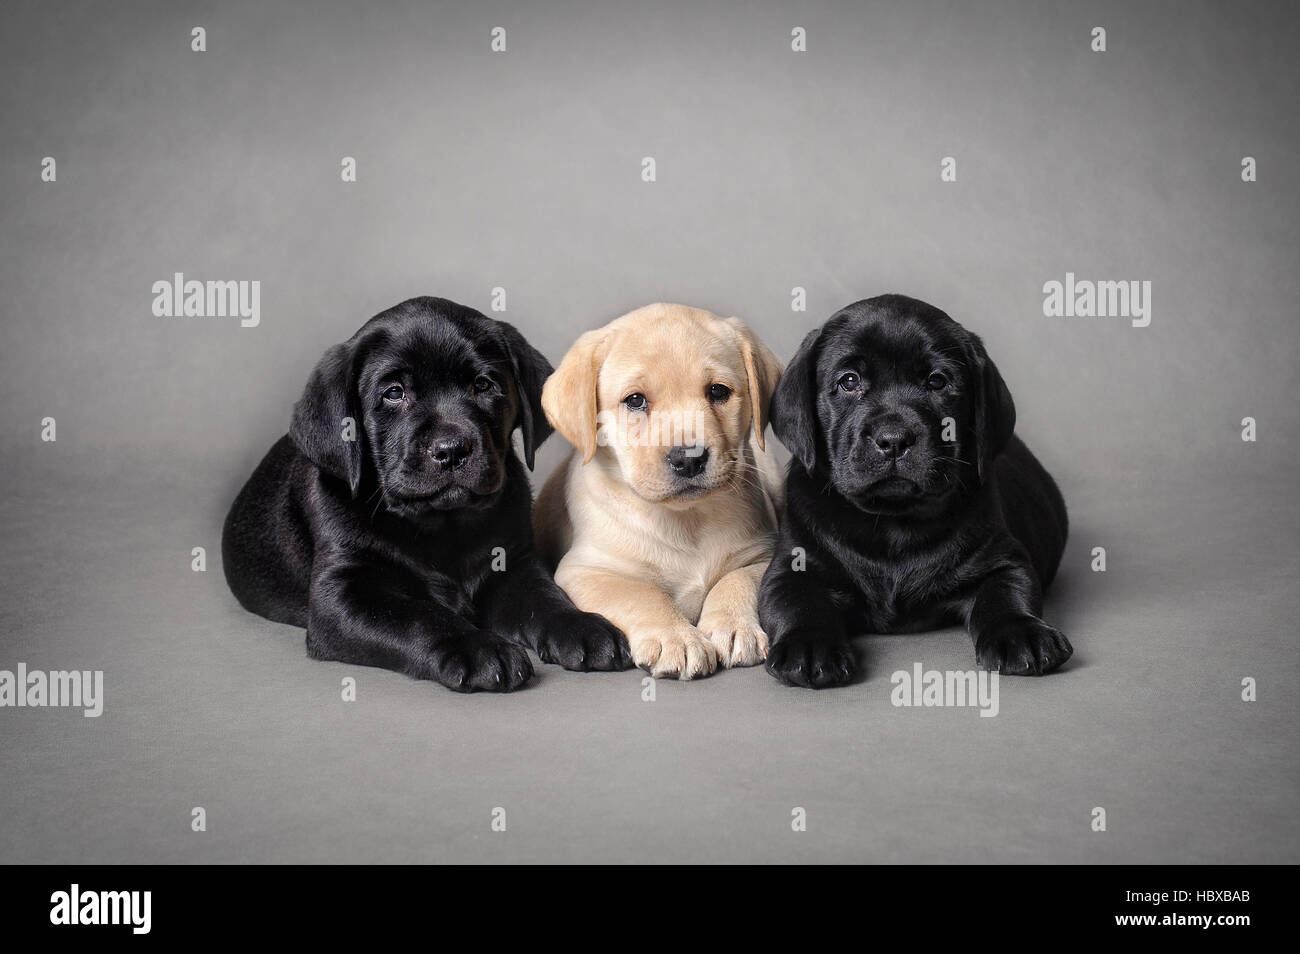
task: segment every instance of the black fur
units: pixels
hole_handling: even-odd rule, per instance
[[[1016,409],[1003,379],[978,338],[938,309],[905,296],[887,295],[849,305],[807,336],[774,392],[771,414],[772,429],[794,454],[787,480],[787,509],[775,555],[761,585],[759,617],[772,642],[766,668],[783,683],[819,688],[851,681],[857,664],[848,637],[859,632],[907,632],[960,621],[968,627],[980,666],[1009,674],[1042,674],[1058,668],[1073,654],[1067,637],[1041,620],[1042,590],[1054,577],[1066,543],[1066,508],[1053,479],[1013,433]],[[796,569],[795,548],[803,549],[807,566]]]
[[[530,524],[531,492],[524,467],[512,451],[512,433],[519,428],[527,464],[551,430],[540,407],[540,392],[552,366],[513,327],[443,298],[414,298],[372,318],[351,339],[326,351],[294,409],[290,432],[272,447],[234,502],[223,531],[223,560],[227,581],[242,606],[266,618],[306,628],[307,653],[315,658],[384,667],[464,691],[516,689],[534,674],[525,647],[571,670],[624,669],[632,665],[624,637],[605,618],[575,609],[534,554]],[[355,440],[344,440],[345,418],[355,422]]]

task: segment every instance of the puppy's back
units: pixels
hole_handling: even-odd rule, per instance
[[[287,434],[271,448],[237,496],[225,520],[222,538],[222,560],[226,581],[243,608],[274,621],[306,628],[308,597],[313,551],[310,532],[292,496],[295,483],[302,480],[304,459]]]
[[[548,570],[554,573],[560,561],[572,544],[573,528],[568,512],[567,498],[570,475],[577,451],[568,454],[559,464],[546,481],[534,504],[532,522],[535,547]]]
[[[995,461],[997,485],[1005,520],[1011,533],[1028,551],[1034,568],[1044,588],[1048,586],[1057,572],[1068,534],[1068,518],[1064,500],[1054,480],[1019,437],[1013,435],[1004,451]]]

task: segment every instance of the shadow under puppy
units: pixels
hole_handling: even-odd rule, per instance
[[[960,621],[969,629],[980,666],[1009,674],[1043,674],[1058,668],[1073,654],[1068,639],[1041,619],[1042,591],[1056,573],[1067,535],[1067,511],[1055,482],[1013,432],[1016,416],[1011,394],[979,339],[937,308],[903,295],[885,295],[847,306],[806,337],[782,379],[772,403],[772,428],[793,454],[786,485],[787,508],[775,557],[762,583],[759,617],[773,641],[766,668],[783,683],[817,688],[848,683],[856,665],[847,637],[856,632],[908,632]],[[797,547],[805,554],[806,567],[790,558]]]
[[[656,675],[687,679],[712,673],[718,666],[754,666],[767,655],[767,638],[756,617],[758,585],[772,553],[780,507],[780,473],[763,446],[767,404],[781,372],[779,360],[738,320],[679,305],[654,303],[581,336],[546,383],[541,402],[550,421],[577,449],[551,476],[538,499],[534,517],[539,547],[556,570],[556,580],[578,607],[605,615],[626,633],[634,662]]]
[[[534,674],[525,646],[545,660],[578,670],[629,668],[630,659],[623,636],[605,619],[577,610],[557,587],[533,550],[530,521],[531,492],[524,468],[512,451],[513,430],[520,429],[525,460],[532,468],[535,448],[551,433],[540,408],[540,389],[552,367],[513,327],[443,298],[411,298],[369,320],[351,339],[326,351],[295,407],[289,433],[273,446],[233,503],[223,530],[223,564],[230,588],[244,608],[272,620],[307,628],[306,651],[315,658],[388,668],[463,691],[516,689]]]

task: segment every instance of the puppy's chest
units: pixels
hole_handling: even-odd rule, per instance
[[[485,538],[459,541],[453,545],[444,544],[407,550],[402,556],[402,562],[425,597],[445,604],[461,613],[469,613],[478,595],[492,579],[494,574],[505,573],[509,568],[513,554],[504,542]]]
[[[916,556],[901,559],[859,555],[849,571],[863,596],[863,602],[868,629],[878,632],[894,632],[930,628],[947,621],[949,597],[967,583],[959,566],[949,562],[929,560]]]
[[[734,570],[768,558],[770,553],[765,540],[730,541],[731,546],[711,545],[710,541],[701,541],[699,545],[689,548],[673,548],[669,557],[661,552],[663,587],[687,618],[693,620],[698,618],[708,594],[723,576]]]

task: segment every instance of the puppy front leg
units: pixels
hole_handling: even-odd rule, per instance
[[[967,628],[974,643],[979,664],[987,669],[1013,675],[1040,675],[1053,671],[1069,659],[1073,652],[1070,641],[1060,632],[1040,619],[1042,600],[1039,582],[1033,570],[1025,565],[1012,565],[999,570],[981,583],[967,607]]]
[[[417,678],[436,681],[456,691],[510,691],[524,685],[534,673],[526,651],[491,632],[479,629],[443,602],[411,595],[419,591],[413,584],[404,588],[398,584],[400,571],[394,568],[351,562],[326,566],[313,572],[310,588],[306,642],[308,653],[313,658],[386,668]]]
[[[512,558],[506,572],[493,574],[478,602],[490,629],[536,651],[542,660],[575,671],[621,671],[632,666],[630,650],[623,633],[601,615],[581,611],[567,597],[534,554],[528,553]]]
[[[726,667],[754,666],[766,658],[769,646],[767,635],[759,623],[757,606],[759,589],[767,565],[765,561],[734,570],[724,575],[709,592],[703,605],[697,628],[706,634],[717,650],[720,664]]]
[[[838,597],[832,587],[828,568],[817,564],[810,554],[807,567],[797,571],[782,560],[774,559],[763,578],[759,595],[759,618],[771,641],[766,666],[769,673],[786,685],[813,688],[824,688],[847,684],[854,678],[856,662],[848,637],[843,596]],[[793,547],[781,543],[777,548],[777,553],[789,553]],[[849,591],[842,583],[837,590],[842,594]]]
[[[655,676],[676,677],[685,680],[714,673],[719,656],[712,643],[686,619],[666,592],[655,585],[631,579],[607,570],[585,566],[572,566],[562,561],[556,573],[556,581],[579,609],[599,614],[612,622],[626,635],[634,663]]]

